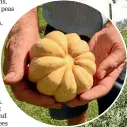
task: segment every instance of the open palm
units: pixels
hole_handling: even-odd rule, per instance
[[[114,84],[116,80],[122,71],[123,67],[124,67],[125,63],[126,54],[123,41],[119,33],[111,22],[110,24],[109,22],[108,26],[107,26],[100,31],[95,34],[91,39],[89,43],[90,48],[92,53],[94,54],[96,59],[97,71],[94,77],[94,84],[92,89],[80,95],[79,98],[76,98],[67,103],[70,105],[69,106],[73,107],[85,104],[92,100],[100,98],[105,95],[110,91]]]

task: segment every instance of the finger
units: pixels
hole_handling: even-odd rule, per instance
[[[72,100],[67,102],[67,105],[70,107],[75,107],[83,105],[87,103],[88,102],[85,102],[79,99],[80,98],[76,98]]]
[[[32,90],[31,90],[27,83],[28,82],[26,82],[23,80],[21,81],[16,85],[13,85],[11,86],[12,90],[13,91],[16,98],[21,101],[29,103],[35,105],[44,107],[43,106],[43,105],[52,104],[56,103],[55,102],[54,98],[52,97],[47,96],[39,93],[40,92],[36,92]]]
[[[105,95],[110,91],[113,86],[115,82],[115,81],[118,77],[122,71],[123,67],[123,65],[122,63],[119,67],[112,72],[105,78],[99,82],[98,83],[97,85],[90,90],[86,92],[81,95],[80,94],[80,99],[85,102],[87,102],[91,101],[95,99],[97,99]]]
[[[62,106],[62,104],[56,103],[54,104],[49,104],[43,105],[44,108],[53,109],[60,109]]]
[[[26,49],[19,45],[18,47],[17,45],[19,44],[15,44],[14,41],[12,44],[12,42],[7,46],[9,47],[6,47],[5,55],[4,68],[6,68],[4,80],[5,84],[13,84],[21,80],[24,74],[24,68],[26,64],[27,57],[27,53]]]
[[[67,104],[69,107],[75,107],[78,103],[79,105],[79,101],[78,98],[75,98],[75,99],[68,101]]]
[[[114,71],[114,68],[112,68],[106,71],[106,75],[105,76],[110,74],[110,73]],[[122,62],[123,63],[117,66],[119,67],[121,67],[119,66],[124,67],[126,63],[126,59]]]
[[[99,67],[98,66],[97,73],[96,74],[99,79],[103,79],[106,74],[112,70],[114,70],[114,69],[118,67],[116,66],[118,66],[125,60],[126,56],[123,48],[123,50],[117,49],[119,50],[116,50],[113,52],[103,61],[102,62]]]

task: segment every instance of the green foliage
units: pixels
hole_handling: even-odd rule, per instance
[[[42,6],[41,4],[39,7],[38,5],[38,11],[39,23],[39,28],[40,28],[47,24],[43,17],[43,15],[42,11],[43,13]],[[41,38],[45,35],[44,34],[43,32],[40,32],[40,36]]]
[[[126,46],[127,44],[127,19],[124,19],[124,20],[117,22],[116,25],[121,33],[124,39]]]
[[[127,127],[127,98],[126,100],[127,94],[127,86],[126,84],[122,93],[119,97],[115,104],[110,108],[108,112],[107,112],[101,117],[93,122],[92,122],[85,126],[86,127]]]

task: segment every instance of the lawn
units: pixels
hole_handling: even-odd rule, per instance
[[[18,106],[27,114],[35,119],[44,123],[50,124],[53,125],[57,125],[62,126],[67,125],[67,121],[65,120],[55,120],[51,118],[49,114],[48,109],[47,109],[37,106],[25,103],[25,102],[18,101],[13,94],[13,93],[10,88],[9,86],[6,86],[7,89],[9,94],[12,98],[13,100],[17,105]],[[96,117],[97,115],[98,117],[98,108],[97,103],[96,101],[92,101],[89,105],[88,116],[88,120],[90,120]],[[46,24],[45,20],[43,19],[42,12],[42,7],[40,6],[38,7],[39,23],[40,27]],[[40,33],[40,36],[43,37],[43,33]],[[3,62],[4,56],[4,52],[3,55],[2,60]]]

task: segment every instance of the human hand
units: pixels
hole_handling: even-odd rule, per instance
[[[78,105],[83,105],[95,99],[101,98],[101,97],[105,95],[110,91],[114,84],[116,80],[120,74],[125,64],[126,52],[125,53],[124,43],[119,33],[111,22],[105,28],[95,34],[91,39],[89,43],[89,45],[91,50],[94,54],[96,59],[97,71],[94,77],[94,84],[92,89],[82,94],[78,97],[68,102],[68,105],[71,107],[80,106]]]
[[[8,37],[9,38],[5,48],[5,52],[4,69],[4,75],[5,73],[4,82],[5,84],[9,84],[10,85],[15,96],[18,100],[26,102],[32,104],[40,106],[47,108],[60,108],[61,106],[61,104],[56,103],[54,99],[54,98],[40,94],[39,92],[32,89],[31,90],[32,83],[29,82],[27,78],[27,75],[25,76],[23,75],[27,74],[27,68],[29,63],[29,55],[28,53],[33,44],[36,43],[39,38],[40,38],[39,35],[37,23],[36,15],[35,11],[31,11],[25,15],[15,24],[10,33]],[[35,17],[34,18],[34,19],[31,18]],[[28,21],[28,25],[27,23]]]

